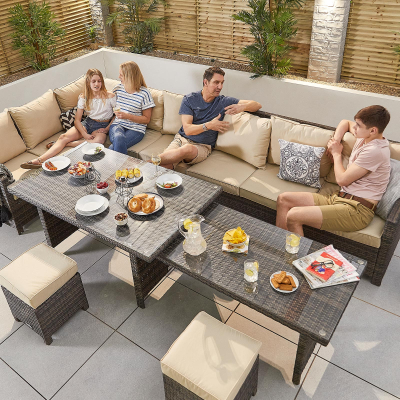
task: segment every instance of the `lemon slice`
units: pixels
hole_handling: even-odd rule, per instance
[[[258,261],[256,261],[252,264],[254,264],[254,266],[257,270],[258,272],[259,270],[259,265]]]
[[[183,224],[184,228],[189,231],[190,228],[192,224],[192,221],[188,218],[187,220],[186,218]]]
[[[300,242],[300,238],[295,235],[291,234],[293,235],[290,235],[290,244],[292,247],[296,247],[299,246]]]
[[[250,269],[246,269],[245,271],[246,275],[250,276],[250,277],[254,275],[254,272]]]

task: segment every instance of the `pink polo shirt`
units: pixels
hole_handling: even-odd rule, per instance
[[[390,161],[390,156],[389,141],[386,139],[375,139],[366,144],[364,139],[357,139],[349,159],[349,166],[353,163],[360,167],[367,169],[369,172],[361,178],[348,185],[342,187],[342,191],[349,193],[355,196],[373,200],[380,200],[385,192],[388,184],[391,170]]]

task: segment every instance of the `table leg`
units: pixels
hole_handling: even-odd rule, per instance
[[[134,255],[135,254],[130,253],[131,266],[132,270],[134,284],[136,297],[137,301],[137,305],[142,308],[145,308],[145,298],[158,283],[168,272],[168,266],[160,261],[156,259],[149,263],[145,262]]]
[[[45,211],[38,208],[39,215],[44,231],[47,243],[49,246],[54,247],[56,246],[68,237],[79,228]]]
[[[298,345],[293,375],[292,382],[297,385],[301,384],[300,383],[301,375],[315,347],[316,343],[315,341],[311,339],[306,335],[300,334]]]

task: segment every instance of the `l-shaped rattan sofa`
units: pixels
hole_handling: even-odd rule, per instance
[[[177,171],[221,185],[224,191],[218,202],[274,224],[276,215],[276,202],[279,194],[286,191],[331,192],[338,190],[332,164],[326,155],[322,157],[320,172],[321,189],[282,180],[277,177],[280,161],[279,139],[315,146],[325,147],[335,131],[331,128],[261,112],[253,114],[245,113],[232,117],[231,129],[218,137],[216,148],[206,160],[192,167],[182,163],[177,166]],[[56,139],[63,131],[59,118],[61,113],[76,106],[79,93],[83,92],[83,77],[58,89],[47,91],[43,96],[23,106],[11,108],[0,114],[0,161],[12,174],[14,179],[20,179],[31,172],[19,168],[20,164],[44,153],[48,142]],[[366,274],[374,285],[380,285],[400,237],[400,199],[396,200],[386,220],[376,215],[369,226],[357,232],[331,232],[305,227],[305,236],[326,244],[332,244],[337,248],[368,260]],[[153,110],[152,117],[143,140],[129,149],[130,156],[148,160],[152,153],[161,153],[168,145],[182,124],[178,112],[183,96],[165,91],[150,88],[156,106]],[[12,213],[13,223],[19,234],[23,232],[23,226],[38,214],[35,207],[11,195],[6,188],[13,181],[4,168],[0,172],[1,199]],[[348,132],[343,139],[345,161],[349,156],[356,139]],[[400,144],[391,142],[391,157],[400,161]],[[119,81],[106,79],[107,90],[111,90]]]

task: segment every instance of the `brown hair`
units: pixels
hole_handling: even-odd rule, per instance
[[[214,66],[205,70],[204,74],[203,75],[203,87],[204,85],[204,80],[205,78],[208,82],[209,81],[213,78],[214,74],[219,74],[223,76],[225,75],[225,73],[221,68]]]
[[[388,124],[390,120],[390,114],[387,109],[382,106],[377,105],[373,105],[364,108],[357,112],[354,119],[358,119],[362,121],[362,122],[368,129],[373,127],[377,128],[379,133],[383,133],[384,130]]]
[[[85,77],[85,88],[84,92],[85,104],[85,110],[89,111],[90,109],[91,100],[93,99],[93,93],[91,88],[90,85],[91,80],[93,76],[97,75],[100,77],[101,83],[100,96],[102,99],[104,104],[108,96],[107,91],[105,85],[103,76],[101,72],[97,69],[89,69],[86,74]]]
[[[139,67],[136,63],[132,61],[127,61],[129,62],[122,63],[120,66],[121,71],[124,78],[124,87],[127,92],[136,92],[140,91],[141,87],[147,87],[144,79]]]

